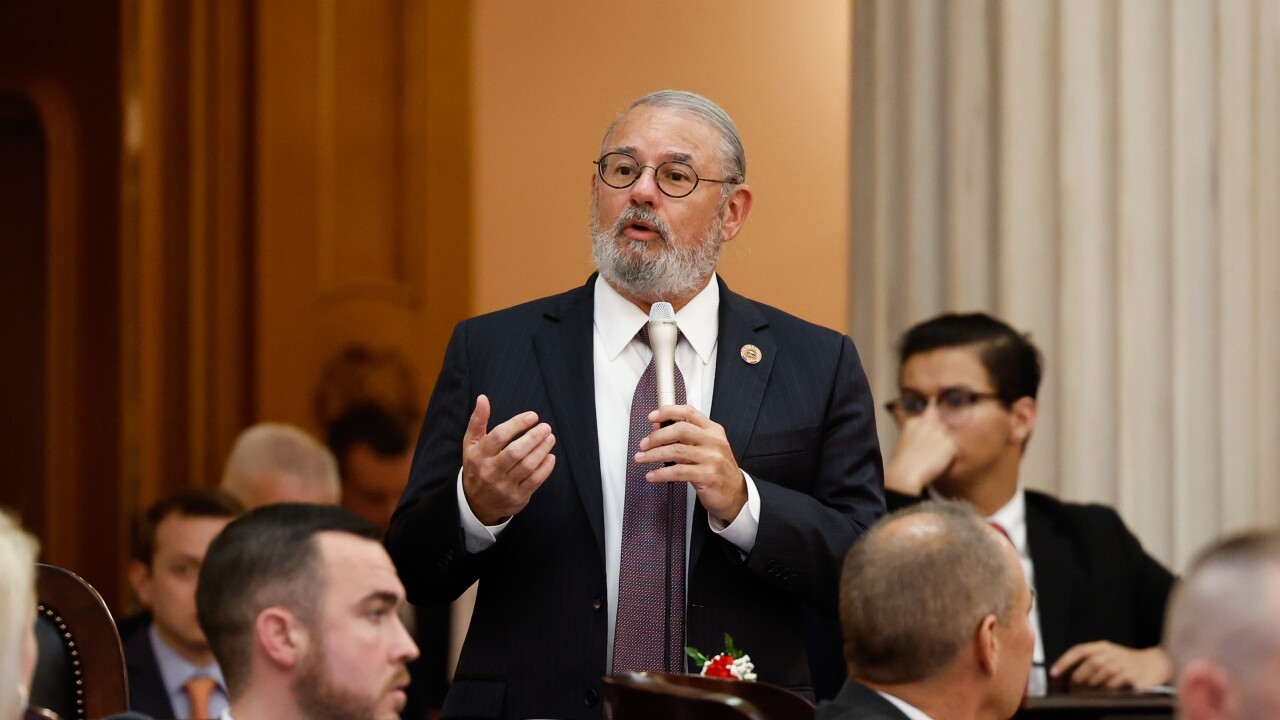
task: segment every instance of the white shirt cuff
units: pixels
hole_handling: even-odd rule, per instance
[[[462,477],[462,468],[458,473],[457,486],[457,498],[462,526],[464,533],[464,545],[467,552],[473,554],[481,552],[496,543],[497,538],[510,521],[510,517],[498,525],[486,526],[474,515],[465,496]],[[755,538],[753,529],[751,538]]]
[[[728,524],[708,512],[708,522],[711,530],[731,543],[745,555],[750,553],[754,546],[759,526],[760,506],[760,496],[754,480],[746,471],[742,470],[747,490],[748,497],[746,505],[740,510],[732,523]]]

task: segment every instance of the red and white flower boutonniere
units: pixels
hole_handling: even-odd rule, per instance
[[[693,647],[685,647],[685,653],[701,666],[700,676],[715,677],[747,681],[755,681],[757,677],[754,664],[748,656],[736,648],[730,635],[726,633],[724,637],[725,641],[725,651],[714,656],[708,657]]]

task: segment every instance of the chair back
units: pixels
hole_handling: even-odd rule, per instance
[[[652,720],[657,717],[666,720],[770,720],[767,716],[751,703],[737,696],[657,680],[644,673],[621,673],[603,678],[607,713],[612,720]]]
[[[36,634],[39,655],[30,695],[31,705],[51,710],[66,720],[86,720],[128,711],[128,685],[125,662],[117,630],[109,610],[99,594],[78,575],[54,566],[38,564],[36,580],[37,611]]]
[[[769,718],[793,720],[813,720],[817,708],[805,698],[780,686],[759,682],[746,682],[730,679],[685,674],[643,673],[656,681],[736,696],[748,701]]]

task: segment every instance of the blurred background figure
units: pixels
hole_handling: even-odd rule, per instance
[[[975,313],[941,315],[912,326],[900,339],[899,396],[886,404],[901,432],[885,472],[886,503],[890,511],[932,496],[966,501],[1005,532],[1021,556],[1024,572],[1039,594],[1030,619],[1037,632],[1036,661],[1049,667],[1049,675],[1077,685],[1142,688],[1167,683],[1170,677],[1169,659],[1159,644],[1165,607],[1175,576],[1148,554],[1114,509],[1098,504],[1069,503],[1027,488],[1021,473],[1026,448],[1038,424],[1038,393],[1043,373],[1041,352],[1027,337],[993,316]],[[1042,695],[1047,678],[1037,672],[1032,691]]]
[[[36,664],[37,650],[34,629],[36,602],[34,592],[35,565],[39,544],[33,537],[24,531],[16,518],[4,510],[0,510],[0,720],[18,720],[23,717],[27,704],[28,692]]]
[[[251,426],[239,435],[228,457],[220,487],[248,509],[281,502],[297,502],[334,505],[339,502],[341,493],[337,464],[332,452],[300,428],[288,424],[264,422]]]
[[[1180,716],[1189,720],[1280,720],[1280,530],[1242,534],[1215,543],[1198,558],[1174,594],[1165,639],[1175,669]]]
[[[314,396],[316,419],[325,430],[326,440],[338,463],[342,486],[342,505],[385,530],[395,506],[407,483],[414,448],[413,443],[422,415],[411,368],[406,358],[395,349],[376,350],[363,345],[351,345],[327,361]]]
[[[413,454],[409,424],[377,404],[364,404],[349,409],[327,426],[327,442],[338,461],[342,488],[341,505],[385,530],[397,503],[407,483]]]
[[[145,612],[119,624],[129,678],[130,708],[157,718],[216,718],[227,706],[226,684],[196,616],[195,599],[197,578],[210,543],[232,519],[244,512],[240,503],[226,493],[212,489],[195,488],[178,491],[159,500],[146,510],[137,523],[128,578]]]

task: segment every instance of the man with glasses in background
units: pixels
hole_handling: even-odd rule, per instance
[[[882,469],[868,384],[850,339],[733,293],[715,274],[720,248],[739,233],[752,205],[741,138],[728,114],[706,98],[682,91],[659,91],[634,102],[606,131],[592,180],[591,245],[598,273],[576,290],[463,322],[455,329],[418,441],[409,485],[392,520],[387,542],[413,603],[449,601],[479,579],[475,611],[443,713],[444,717],[600,718],[603,674],[628,671],[697,672],[682,653],[686,644],[712,655],[723,650],[726,633],[754,662],[759,678],[813,696],[805,653],[803,606],[835,616],[841,560],[852,543],[883,512]],[[680,332],[675,349],[676,403],[657,407],[647,327],[652,304],[671,304]]]
[[[1042,374],[1041,354],[1028,339],[1003,322],[984,314],[946,314],[908,329],[900,344],[899,397],[886,405],[902,433],[885,471],[886,502],[891,511],[931,496],[968,501],[1010,538],[1020,554],[1028,579],[1039,594],[1031,619],[1037,628],[1035,659],[1038,667],[1048,666],[1048,678],[1077,685],[1144,688],[1170,682],[1172,666],[1159,644],[1165,608],[1175,578],[1147,553],[1111,507],[1066,503],[1045,494],[1024,489],[1019,478],[1020,461],[1037,422],[1037,392]]]

